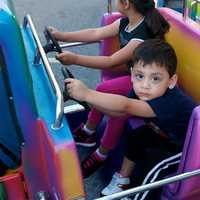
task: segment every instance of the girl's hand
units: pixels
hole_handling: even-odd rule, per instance
[[[60,61],[61,63],[65,65],[76,64],[77,55],[74,53],[67,51],[64,52],[59,54],[57,56],[56,54],[56,59]]]
[[[89,89],[84,83],[79,80],[75,79],[74,79],[69,78],[65,79],[65,82],[67,86],[67,89],[68,93],[70,96],[71,97],[79,101],[85,101],[86,96],[89,90]]]
[[[62,41],[63,35],[64,34],[56,29],[56,28],[49,26],[48,29],[56,40],[58,41]]]

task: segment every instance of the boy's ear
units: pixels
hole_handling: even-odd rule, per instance
[[[168,88],[169,86],[169,89],[172,89],[176,86],[178,78],[177,74],[174,74],[170,79],[169,84]]]

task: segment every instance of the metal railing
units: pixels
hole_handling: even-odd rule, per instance
[[[62,49],[72,47],[81,46],[85,45],[90,44],[100,43],[102,41],[94,41],[92,42],[71,42],[60,44],[59,45]]]
[[[64,111],[64,107],[63,96],[61,90],[57,81],[52,70],[45,52],[41,44],[40,40],[38,36],[34,25],[30,15],[26,15],[24,18],[24,20],[23,27],[26,28],[28,24],[29,25],[34,39],[36,43],[37,47],[36,53],[39,53],[42,60],[44,64],[45,69],[50,80],[51,84],[53,88],[57,98],[56,107],[56,115],[54,123],[52,124],[52,128],[56,130],[61,128],[62,126],[62,120]]]
[[[94,199],[97,200],[114,200],[122,198],[128,196],[133,195],[137,193],[140,193],[154,189],[168,184],[182,180],[184,180],[194,176],[200,175],[200,169],[198,169],[190,172],[186,172],[175,176],[158,181],[148,184],[140,186],[130,189],[126,190],[122,192],[116,193],[112,195],[107,196],[100,198]]]
[[[112,12],[112,0],[108,0],[107,11],[110,15]]]
[[[183,16],[186,21],[187,18],[188,17],[198,22],[200,22],[200,0],[184,0],[183,7],[184,8],[183,11]]]
[[[183,0],[183,19],[185,20],[189,17],[195,20],[195,21],[200,22],[200,0]],[[110,15],[112,12],[112,0],[108,0],[107,7],[107,11]],[[191,16],[195,14],[197,16],[193,17],[195,16]],[[193,12],[195,13],[192,13]]]

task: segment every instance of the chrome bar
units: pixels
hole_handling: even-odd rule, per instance
[[[197,10],[196,11],[197,5],[197,0],[193,0],[191,3],[191,6],[189,10],[189,17],[193,19],[194,20],[196,20]],[[195,13],[195,18],[194,19],[192,18],[193,16],[192,17],[194,11]]]
[[[183,19],[186,20],[187,20],[188,17],[195,21],[197,21],[199,24],[200,12],[200,0],[184,0],[183,3]]]
[[[29,24],[31,30],[35,41],[40,55],[44,64],[45,68],[46,71],[50,80],[51,84],[53,88],[57,98],[56,109],[56,117],[54,122],[52,126],[52,128],[56,130],[62,127],[62,120],[64,111],[64,107],[63,96],[61,91],[59,85],[56,80],[50,65],[48,61],[47,57],[41,44],[40,40],[38,36],[32,20],[30,15],[26,15],[24,19],[24,23],[23,24],[25,29],[28,24]]]
[[[70,114],[84,111],[85,109],[82,105],[78,104],[74,104],[72,105],[71,105],[64,107],[64,114]]]
[[[80,46],[86,45],[89,44],[100,43],[100,41],[95,41],[93,42],[71,42],[67,43],[59,44],[62,49],[71,47]]]
[[[100,198],[94,199],[97,200],[114,200],[122,198],[126,196],[129,196],[134,194],[139,193],[150,190],[163,186],[168,184],[182,180],[187,179],[194,176],[200,175],[200,169],[198,169],[190,172],[186,172],[175,176],[158,181],[148,184],[140,186],[117,193],[107,196]]]
[[[200,25],[200,0],[197,0],[196,11],[196,20]]]
[[[189,14],[188,1],[190,0],[183,0],[183,18],[186,22],[186,20]]]
[[[112,12],[112,0],[108,0],[107,11],[110,15]]]

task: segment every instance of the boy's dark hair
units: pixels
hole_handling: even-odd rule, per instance
[[[172,46],[168,43],[162,40],[156,39],[150,39],[152,40],[147,40],[142,43],[134,50],[132,63],[134,68],[134,64],[139,63],[137,62],[142,62],[144,66],[148,64],[150,64],[155,63],[161,67],[165,67],[167,70],[171,78],[176,72],[177,63],[177,59],[175,51]]]
[[[147,25],[147,26],[152,34],[152,38],[157,38],[164,39],[165,37],[165,32],[166,34],[169,30],[170,26],[168,22],[165,19],[159,12],[155,7],[155,3],[154,0],[129,0],[130,3],[132,3],[135,9],[144,16],[145,16],[145,21]]]

